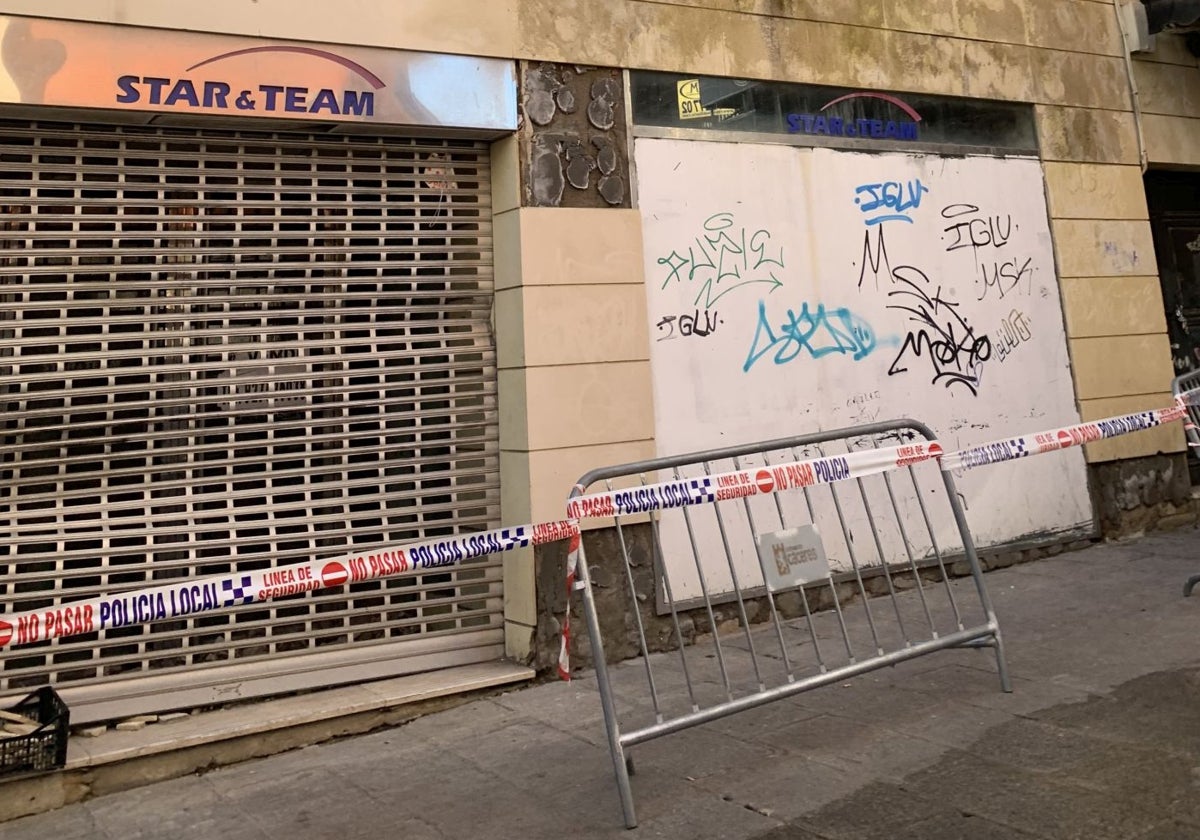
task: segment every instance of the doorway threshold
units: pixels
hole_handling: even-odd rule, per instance
[[[79,801],[343,737],[401,724],[426,714],[475,699],[482,692],[531,680],[536,671],[504,660],[450,668],[307,693],[302,695],[244,703],[226,708],[179,715],[167,715],[134,731],[107,730],[96,736],[72,735],[64,769],[51,773],[0,780],[0,822],[53,809]]]

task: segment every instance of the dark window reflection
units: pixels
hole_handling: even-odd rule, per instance
[[[634,71],[630,76],[634,122],[646,126],[792,135],[851,147],[857,145],[909,147],[945,145],[988,148],[1016,152],[1037,152],[1032,107],[1027,104],[875,91]]]

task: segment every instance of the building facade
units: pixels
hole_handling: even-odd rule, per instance
[[[1182,34],[1164,34],[1144,50],[1117,0],[860,0],[576,0],[301,3],[273,0],[169,4],[146,0],[3,0],[0,142],[4,416],[5,612],[197,574],[228,573],[499,525],[560,520],[573,483],[591,467],[910,414],[958,445],[1171,404],[1170,379],[1191,365],[1200,227],[1200,69]],[[277,580],[282,600],[8,651],[0,673],[0,696],[53,680],[85,718],[211,702],[230,688],[247,697],[501,658],[549,663],[562,607],[562,546],[516,551],[452,572],[308,592],[303,581]],[[1043,545],[1151,525],[1191,509],[1183,432],[1174,425],[1087,445],[1024,476],[983,477],[969,487],[973,525],[985,546]]]

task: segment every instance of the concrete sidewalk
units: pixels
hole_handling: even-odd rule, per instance
[[[493,696],[398,727],[104,797],[2,825],[4,840],[94,838],[339,838],[630,838],[875,838],[897,840],[1064,838],[1161,840],[1200,837],[1200,599],[1181,597],[1182,580],[1200,568],[1200,531],[1190,529],[1097,547],[986,574],[1006,640],[1015,693],[1000,693],[991,651],[950,650],[776,703],[637,747],[634,786],[641,825],[631,833],[623,830],[593,677]]]

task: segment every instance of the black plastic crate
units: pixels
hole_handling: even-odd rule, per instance
[[[40,724],[38,729],[32,733],[0,739],[0,776],[49,771],[62,768],[66,761],[69,732],[69,709],[52,687],[44,686],[7,710],[23,716]]]

